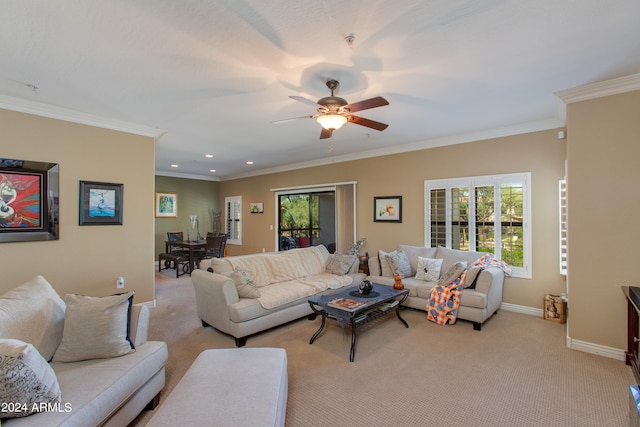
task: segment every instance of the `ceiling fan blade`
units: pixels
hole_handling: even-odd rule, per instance
[[[368,119],[352,115],[348,115],[349,122],[356,124],[374,129],[380,131],[384,130],[389,126],[386,124]]]
[[[332,136],[333,129],[325,129],[323,126],[321,131],[320,138],[320,139],[324,139],[329,138]]]
[[[290,98],[303,103],[306,104],[313,106],[315,108],[316,108],[320,105],[316,103],[316,102],[301,96],[289,96]]]
[[[354,103],[347,105],[347,106],[351,112],[355,112],[382,106],[389,105],[389,103],[384,97],[380,97],[373,98]]]
[[[289,122],[295,120],[302,119],[313,118],[318,117],[315,115],[304,115],[306,116],[292,117],[294,118],[283,119],[275,121],[272,121],[271,124],[279,124]]]

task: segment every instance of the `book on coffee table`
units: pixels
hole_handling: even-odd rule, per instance
[[[348,311],[354,311],[363,305],[365,303],[348,298],[338,298],[328,302],[328,305],[332,307]]]

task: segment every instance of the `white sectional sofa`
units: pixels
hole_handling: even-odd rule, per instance
[[[71,307],[67,298],[63,301],[48,282],[40,275],[0,296],[0,370],[5,369],[0,378],[0,402],[3,406],[0,418],[3,427],[46,426],[127,426],[145,407],[152,408],[157,405],[159,393],[165,385],[165,366],[168,355],[166,343],[147,341],[149,311],[146,305],[131,304],[133,298],[126,295],[125,305],[112,303],[118,296],[101,298],[81,297]],[[124,354],[119,356],[86,359],[88,352],[99,351],[112,351],[97,344],[102,337],[92,332],[88,322],[71,325],[69,318],[80,319],[83,306],[91,318],[98,319],[106,312],[114,316],[114,340],[123,340],[128,328],[128,338],[123,348],[113,350]],[[10,418],[32,408],[35,391],[50,398],[43,411],[24,416]],[[92,342],[79,342],[69,335],[74,329],[80,335],[88,333]],[[76,361],[49,361],[57,358],[68,360],[74,359],[73,348],[81,348]],[[109,325],[100,322],[100,330],[109,335]],[[59,353],[63,341],[67,352]],[[24,376],[19,382],[11,380]],[[16,357],[15,349],[22,353]],[[103,307],[104,311],[95,308]],[[10,409],[9,402],[14,404]]]
[[[431,289],[437,284],[437,280],[429,281],[417,278],[419,257],[429,259],[443,259],[439,275],[444,275],[452,265],[461,260],[468,265],[481,258],[485,253],[469,251],[454,250],[443,247],[434,248],[399,245],[395,252],[402,252],[407,255],[411,268],[411,273],[401,279],[404,285],[410,292],[404,305],[413,308],[426,311]],[[502,269],[495,267],[480,269],[479,274],[467,283],[461,295],[457,318],[473,322],[474,329],[480,331],[484,322],[499,309],[502,302],[503,285],[505,274]],[[373,282],[392,286],[394,282],[394,270],[387,260],[388,253],[379,251],[377,256],[370,257],[368,262],[369,272],[367,279]]]
[[[204,327],[210,326],[235,338],[236,345],[240,347],[244,345],[248,336],[305,316],[315,316],[308,303],[308,298],[327,290],[360,283],[366,276],[358,272],[357,257],[352,255],[330,254],[323,245],[280,252],[255,254],[203,260],[200,264],[200,269],[193,272],[191,276],[196,295],[197,313]],[[252,282],[252,286],[247,285],[247,278]]]

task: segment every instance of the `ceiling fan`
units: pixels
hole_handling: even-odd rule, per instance
[[[331,92],[331,96],[322,98],[316,102],[300,96],[289,96],[295,100],[313,106],[317,108],[317,114],[298,117],[271,122],[275,124],[283,123],[293,120],[305,118],[315,118],[321,124],[322,128],[320,139],[330,138],[334,130],[338,129],[344,124],[349,122],[381,131],[387,128],[386,124],[361,117],[351,114],[354,112],[389,105],[388,101],[381,97],[377,97],[350,104],[344,99],[340,97],[334,96],[334,92],[339,86],[339,82],[335,80],[329,80],[325,83]]]

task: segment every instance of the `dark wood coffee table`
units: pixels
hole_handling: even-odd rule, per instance
[[[405,301],[409,293],[408,289],[396,290],[390,286],[373,283],[370,295],[360,295],[358,286],[351,286],[335,292],[331,292],[310,298],[309,303],[314,313],[322,316],[320,328],[312,335],[309,343],[312,344],[324,329],[327,317],[337,320],[341,326],[351,325],[351,339],[350,362],[354,361],[357,328],[371,321],[390,313],[395,312],[398,319],[408,328],[408,324],[400,315],[399,310],[401,303]],[[335,300],[346,300],[345,307],[340,307]],[[349,306],[350,301],[355,307]]]

